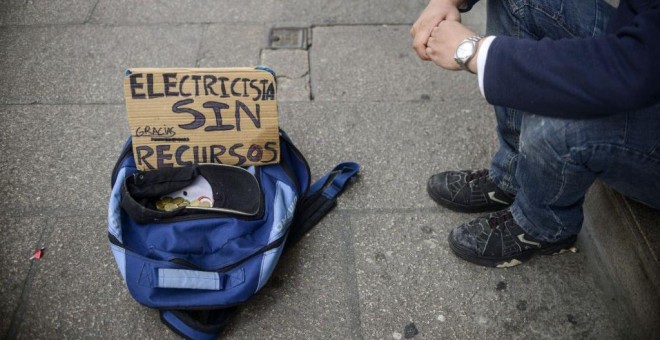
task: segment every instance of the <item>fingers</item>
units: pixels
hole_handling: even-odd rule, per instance
[[[435,29],[432,29],[431,34],[427,42],[427,45],[425,49],[425,52],[429,59],[428,60],[433,62],[437,65],[439,64],[437,63],[438,57],[438,45],[441,39],[438,35],[437,30],[437,28],[433,28]]]
[[[460,13],[452,1],[439,1],[430,1],[428,5],[414,24],[410,30],[410,34],[413,39],[413,48],[418,56],[423,60],[431,60],[427,52],[428,41],[432,34],[432,30],[442,22],[442,21],[449,20],[460,22],[461,18]]]
[[[428,40],[431,34],[431,30],[427,30],[424,32],[420,32],[416,34],[413,43],[413,47],[419,57],[423,60],[430,60],[430,59],[426,52]]]
[[[431,30],[436,26],[443,20],[444,16],[436,16],[432,17],[421,18],[416,21],[411,30],[413,37],[413,48],[419,57],[423,60],[431,60],[428,56],[425,51],[427,44],[427,42],[431,34]]]
[[[416,23],[412,25],[411,28],[409,32],[410,36],[414,39],[416,30],[417,30],[417,25]]]
[[[440,30],[438,26],[437,26],[435,27],[431,30],[431,32],[430,37],[434,37],[435,35],[435,37],[439,36],[439,32]]]
[[[429,47],[428,46],[425,50],[426,53],[429,57],[430,59],[433,55],[433,50]]]
[[[461,22],[461,16],[459,11],[457,10],[455,11],[449,11],[446,15],[446,16],[445,20]]]

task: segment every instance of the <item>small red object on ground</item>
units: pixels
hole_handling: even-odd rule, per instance
[[[41,259],[44,253],[45,248],[43,245],[42,247],[34,251],[33,255],[30,258],[30,260],[37,259]]]

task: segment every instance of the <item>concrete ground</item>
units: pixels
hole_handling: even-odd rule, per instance
[[[315,177],[342,160],[355,160],[364,167],[359,180],[342,196],[338,207],[292,251],[284,256],[269,285],[242,308],[223,335],[230,339],[282,338],[286,339],[593,338],[624,338],[628,328],[625,315],[610,307],[613,297],[603,291],[588,266],[586,253],[536,258],[524,265],[508,269],[487,269],[462,261],[452,254],[445,239],[450,229],[473,217],[438,207],[426,194],[426,178],[444,169],[486,167],[497,146],[492,110],[480,95],[475,77],[463,72],[447,72],[416,58],[407,31],[427,2],[423,0],[235,0],[140,1],[122,0],[3,0],[0,11],[0,195],[4,202],[0,214],[0,337],[11,339],[109,338],[178,339],[158,320],[158,313],[134,302],[124,286],[108,246],[106,220],[110,173],[123,142],[129,134],[122,92],[123,71],[129,67],[211,67],[269,65],[280,75],[280,123],[307,156]],[[269,49],[269,32],[272,27],[305,27],[310,33],[309,49]],[[485,28],[485,4],[480,4],[462,20],[481,33]],[[33,250],[43,245],[46,249],[42,260],[28,260]]]

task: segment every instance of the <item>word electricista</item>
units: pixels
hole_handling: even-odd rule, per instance
[[[255,101],[275,100],[275,88],[274,83],[266,79],[254,79],[238,77],[231,79],[227,77],[218,77],[212,74],[196,75],[183,75],[179,78],[177,73],[168,73],[156,74],[158,79],[154,81],[154,74],[146,74],[136,73],[130,75],[130,86],[132,99],[149,99],[165,97],[181,97],[216,96],[220,98],[239,97],[249,97]]]

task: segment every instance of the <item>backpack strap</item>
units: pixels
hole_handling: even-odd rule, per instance
[[[325,216],[337,205],[337,197],[342,193],[349,183],[349,180],[358,174],[360,168],[359,164],[352,162],[346,162],[339,164],[313,184],[306,195],[302,199],[296,211],[296,214],[290,228],[288,239],[286,244],[287,248],[293,246]]]
[[[187,339],[202,340],[215,340],[225,327],[230,319],[237,311],[235,307],[223,309],[194,311],[180,310],[160,310],[160,315],[161,321],[177,334]]]

